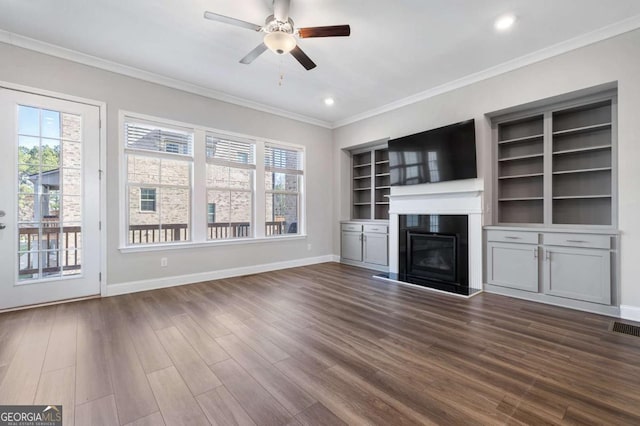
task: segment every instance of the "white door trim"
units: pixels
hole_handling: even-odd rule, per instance
[[[31,94],[49,97],[62,100],[85,104],[97,107],[99,111],[100,128],[99,129],[99,148],[101,177],[100,181],[99,212],[101,225],[100,232],[100,246],[99,267],[101,275],[100,288],[100,294],[103,298],[107,296],[107,272],[106,268],[107,262],[107,234],[106,195],[107,191],[106,184],[107,180],[106,175],[106,168],[107,164],[106,157],[107,135],[106,127],[107,121],[107,106],[106,102],[85,98],[75,96],[53,91],[26,86],[0,80],[0,88],[23,92]]]

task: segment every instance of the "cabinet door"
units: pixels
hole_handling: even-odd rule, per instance
[[[369,234],[364,234],[364,262],[379,265],[388,265],[388,236],[384,234],[367,233]]]
[[[607,250],[574,248],[554,247],[545,247],[544,252],[545,257],[544,264],[545,278],[544,282],[546,294],[591,302],[606,304],[611,304],[611,253]]]
[[[514,244],[494,242],[489,242],[487,246],[487,283],[495,285],[534,292],[539,292],[538,269],[538,245]]]
[[[362,233],[356,232],[342,231],[341,246],[341,258],[348,260],[357,261],[359,262],[363,260],[362,249]]]

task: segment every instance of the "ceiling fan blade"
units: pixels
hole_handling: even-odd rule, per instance
[[[274,0],[273,4],[274,6],[274,16],[277,21],[283,22],[287,22],[289,16],[290,4],[290,0]]]
[[[263,43],[260,43],[259,45],[250,52],[245,57],[240,60],[240,63],[245,64],[249,64],[251,63],[259,56],[265,51],[267,50],[267,46]]]
[[[256,31],[261,31],[262,27],[258,25],[244,21],[218,14],[211,12],[206,11],[204,14],[204,18],[211,20],[220,22],[249,29]]]
[[[316,64],[301,50],[299,46],[296,46],[290,53],[294,56],[297,61],[307,70],[310,70],[316,67]]]
[[[299,38],[326,37],[350,36],[350,25],[338,25],[336,26],[328,26],[316,27],[298,28]]]

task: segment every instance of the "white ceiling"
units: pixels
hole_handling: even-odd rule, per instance
[[[352,37],[305,39],[298,44],[319,66],[307,72],[289,55],[281,57],[267,51],[251,65],[242,65],[237,61],[262,41],[259,33],[203,19],[205,10],[260,24],[271,12],[270,0],[89,0],[0,0],[0,29],[124,65],[257,103],[302,115],[328,124],[345,121],[411,96],[566,41],[621,22],[640,16],[640,0],[353,0],[292,0],[290,15],[298,27],[351,24]],[[494,19],[507,12],[513,12],[519,19],[509,33],[497,33],[493,27]],[[324,106],[323,98],[333,96],[337,102],[331,107]]]

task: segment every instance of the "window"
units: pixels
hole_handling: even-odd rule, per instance
[[[265,188],[266,194],[265,211],[266,215],[265,228],[265,235],[296,234],[300,233],[300,207],[303,172],[302,150],[289,147],[283,147],[269,144],[265,144],[265,155],[264,159],[265,171]]]
[[[156,212],[156,188],[140,188],[140,212]]]
[[[205,138],[207,158],[207,178],[206,182],[207,190],[207,206],[213,206],[213,215],[208,209],[208,239],[213,240],[233,238],[245,238],[254,236],[253,221],[255,154],[255,144],[251,142],[233,139],[208,133]]]
[[[303,176],[304,148],[238,135],[232,135],[212,129],[122,112],[121,117],[124,166],[121,192],[124,205],[121,235],[122,251],[141,251],[153,248],[147,246],[190,242],[197,244],[209,242],[267,238],[303,234]]]
[[[166,243],[181,241],[189,241],[191,237],[191,205],[193,149],[194,134],[192,130],[180,128],[173,128],[155,123],[129,118],[125,118],[125,139],[127,214],[127,245]]]

